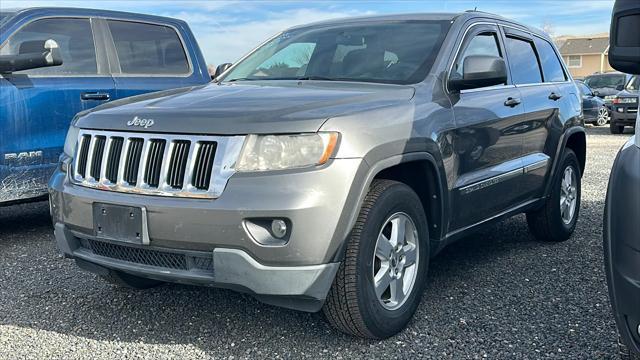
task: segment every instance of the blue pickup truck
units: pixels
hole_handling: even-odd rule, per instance
[[[204,58],[190,29],[184,21],[162,17],[110,11],[68,8],[33,8],[0,12],[0,206],[18,202],[37,199],[46,194],[48,180],[54,169],[62,152],[68,125],[76,113],[113,100],[149,92],[181,87],[200,85],[211,81]]]

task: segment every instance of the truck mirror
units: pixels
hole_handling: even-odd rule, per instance
[[[636,74],[640,74],[640,36],[637,35],[640,33],[640,2],[636,0],[617,0],[614,6],[613,10],[610,34],[610,38],[609,61],[612,67],[617,70],[625,73]]]
[[[217,78],[232,66],[232,64],[230,63],[224,63],[218,66],[217,67],[213,77],[215,79]]]
[[[43,45],[39,46],[35,46],[36,50],[21,54],[13,55],[6,55],[0,56],[0,73],[10,73],[23,70],[62,65],[63,61],[58,44],[54,39],[47,39],[49,40],[37,41]]]

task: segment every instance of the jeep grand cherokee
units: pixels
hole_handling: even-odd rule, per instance
[[[273,37],[220,75],[215,83],[118,101],[78,115],[69,131],[61,165],[49,184],[56,239],[61,251],[80,266],[118,284],[143,289],[165,281],[225,287],[247,292],[268,303],[305,311],[322,311],[333,325],[346,333],[369,338],[387,338],[404,328],[416,310],[425,285],[429,260],[448,244],[497,219],[525,212],[533,235],[544,241],[564,241],[573,233],[580,209],[581,179],[585,164],[585,138],[579,93],[550,38],[539,31],[488,13],[470,12],[459,14],[418,14],[348,19],[292,28]]]

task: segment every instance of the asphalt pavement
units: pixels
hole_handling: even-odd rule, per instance
[[[250,296],[226,290],[169,284],[151,290],[139,291],[117,288],[76,267],[73,261],[61,258],[56,251],[46,202],[0,208],[0,359],[124,359],[143,358],[156,359],[251,358],[404,359],[425,358],[442,359],[523,358],[595,359],[616,357],[616,333],[607,294],[602,257],[602,217],[608,177],[616,152],[631,134],[610,136],[608,127],[598,128],[588,127],[588,166],[583,181],[583,201],[576,233],[568,242],[557,244],[537,242],[528,231],[524,215],[509,219],[451,245],[432,261],[426,292],[413,321],[401,334],[384,341],[372,341],[353,338],[332,330],[319,315],[292,311],[261,304]]]

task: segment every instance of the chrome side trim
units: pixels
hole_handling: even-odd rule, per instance
[[[459,188],[460,193],[464,195],[486,188],[522,175],[524,172],[523,168],[519,168],[500,175],[496,176]]]
[[[545,159],[532,164],[528,165],[524,167],[524,173],[528,173],[540,169],[548,167],[549,159]]]

